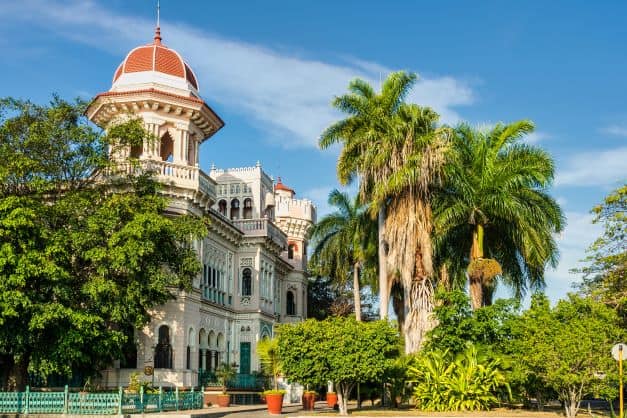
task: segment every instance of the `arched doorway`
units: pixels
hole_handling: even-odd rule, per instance
[[[286,313],[288,316],[292,316],[296,315],[296,306],[294,293],[291,291],[287,291],[286,298]]]
[[[172,162],[173,159],[174,142],[168,131],[161,137],[160,150],[160,156],[163,161]]]
[[[159,327],[158,334],[158,343],[155,348],[154,359],[154,368],[161,368],[172,369],[172,348],[170,342],[170,331],[168,325],[163,325]]]

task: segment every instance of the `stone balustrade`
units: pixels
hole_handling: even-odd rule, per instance
[[[287,238],[286,234],[269,220],[264,218],[260,219],[246,219],[232,220],[233,224],[247,236],[269,237],[270,238],[283,249],[287,249]]]

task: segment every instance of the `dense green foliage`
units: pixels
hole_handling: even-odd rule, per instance
[[[457,355],[464,352],[468,343],[473,344],[486,358],[499,362],[499,368],[506,378],[515,400],[527,403],[533,398],[541,409],[543,403],[551,399],[559,399],[564,402],[567,414],[573,415],[582,396],[590,394],[612,400],[616,395],[616,365],[609,354],[610,347],[626,336],[615,312],[604,304],[589,298],[582,298],[571,295],[568,300],[559,301],[552,309],[546,297],[539,294],[533,296],[531,308],[520,313],[516,302],[500,300],[493,305],[472,310],[467,296],[460,291],[448,293],[438,293],[436,313],[439,324],[429,335],[429,340],[421,354],[430,358],[438,358],[446,353]],[[599,379],[600,374],[606,377]]]
[[[113,168],[107,151],[149,140],[139,121],[133,120],[113,128],[106,134],[96,131],[83,116],[84,105],[68,103],[56,98],[47,107],[9,99],[0,102],[0,158],[7,163],[0,170],[0,359],[0,386],[24,387],[29,370],[44,377],[53,374],[67,375],[77,371],[88,375],[110,364],[113,359],[123,358],[123,348],[132,336],[132,329],[148,322],[150,308],[173,297],[173,288],[188,288],[200,268],[191,241],[206,231],[203,220],[180,217],[166,217],[163,213],[167,202],[148,173],[113,178],[105,176]]]
[[[438,326],[429,333],[429,337],[424,349],[428,351],[449,351],[453,353],[461,353],[467,346],[470,342],[484,351],[494,352],[497,356],[504,354],[512,339],[513,328],[519,315],[519,304],[514,300],[507,300],[499,299],[493,305],[474,310],[471,309],[469,298],[462,290],[447,292],[441,290],[436,293],[436,307],[434,312],[438,321]]]
[[[278,347],[284,375],[290,380],[315,386],[331,381],[337,388],[341,414],[346,414],[346,403],[352,389],[359,382],[375,381],[381,379],[391,361],[399,352],[400,346],[396,330],[385,321],[359,322],[352,318],[334,317],[323,321],[309,320],[301,323],[282,325],[278,331]]]
[[[498,403],[497,393],[503,389],[509,391],[506,377],[500,368],[500,360],[492,359],[478,352],[476,346],[468,345],[462,352],[455,354],[447,350],[443,351],[431,351],[418,355],[415,365],[409,368],[410,374],[414,384],[413,393],[417,408],[428,411],[464,411],[485,410]]]
[[[616,363],[609,354],[611,347],[625,337],[625,332],[620,327],[619,320],[614,310],[595,300],[571,295],[568,300],[560,300],[553,309],[544,295],[534,295],[530,309],[522,313],[518,330],[514,342],[517,355],[516,360],[527,369],[529,376],[542,382],[556,392],[563,403],[567,417],[575,417],[582,396],[592,392],[600,386],[599,374],[609,376],[615,373]]]

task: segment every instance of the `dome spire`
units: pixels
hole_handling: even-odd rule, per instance
[[[160,2],[161,1],[157,0],[157,23],[155,31],[154,40],[154,44],[159,45],[161,45],[161,39],[162,41],[160,30]]]

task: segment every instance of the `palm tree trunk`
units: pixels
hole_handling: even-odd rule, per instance
[[[355,316],[357,321],[362,321],[361,312],[361,303],[360,292],[359,271],[360,263],[355,261],[353,268],[353,282],[354,304]]]
[[[444,261],[440,267],[439,281],[438,285],[445,289],[446,291],[450,291],[451,289],[450,277],[447,264]]]
[[[417,352],[421,348],[426,334],[435,324],[432,313],[433,309],[433,288],[431,279],[433,274],[431,234],[431,210],[429,205],[415,195],[405,194],[393,200],[390,206],[386,223],[386,238],[389,243],[389,265],[395,266],[397,275],[404,290],[405,308],[406,313],[403,332],[405,337],[405,349],[408,354]]]
[[[391,294],[392,306],[397,319],[398,326],[399,332],[403,332],[404,327],[405,313],[405,298],[404,291],[400,282],[396,281],[392,285],[391,290]]]
[[[388,282],[386,253],[385,246],[385,235],[386,209],[384,205],[382,205],[378,213],[378,253],[379,275],[379,301],[380,319],[387,319],[389,306],[390,287]]]
[[[482,278],[478,275],[469,274],[469,290],[472,308],[474,310],[483,306],[483,287]],[[483,258],[484,254],[483,242],[484,232],[483,226],[481,224],[477,224],[475,229],[473,232],[473,239],[470,257],[471,261]]]

